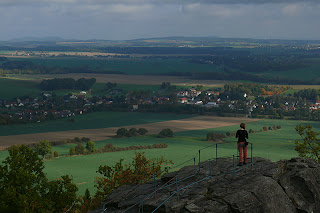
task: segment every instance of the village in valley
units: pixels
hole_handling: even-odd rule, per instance
[[[239,115],[256,118],[258,117],[276,119],[282,119],[289,117],[301,119],[316,120],[320,113],[320,103],[318,91],[309,89],[305,90],[301,90],[297,93],[286,93],[291,88],[287,86],[260,86],[250,83],[228,84],[221,88],[206,88],[200,85],[194,87],[177,89],[177,87],[167,82],[163,82],[158,91],[141,90],[135,91],[125,91],[121,88],[117,88],[117,84],[108,82],[105,89],[103,89],[104,95],[94,95],[93,88],[86,91],[80,91],[62,96],[58,96],[53,92],[44,92],[38,97],[21,97],[10,100],[4,99],[0,99],[0,105],[2,113],[0,119],[0,125],[6,125],[19,123],[38,122],[42,122],[48,120],[55,120],[61,118],[70,118],[66,121],[74,122],[73,117],[85,113],[100,111],[109,111],[115,108],[125,111],[158,112],[174,112],[176,107],[187,113],[209,114],[219,113],[221,116],[223,113]],[[253,87],[261,87],[258,90],[250,91]]]

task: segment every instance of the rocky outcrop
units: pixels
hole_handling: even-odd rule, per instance
[[[106,200],[107,212],[151,212],[167,199],[169,199],[155,212],[179,212],[183,213],[187,212],[196,213],[208,212],[217,213],[305,213],[312,213],[320,212],[320,166],[314,160],[298,158],[295,158],[274,163],[266,159],[256,158],[253,166],[235,168],[243,170],[234,173],[233,161],[229,159],[218,159],[218,162],[202,162],[200,167],[189,166],[182,168],[178,171],[166,174],[159,180],[153,181],[143,185],[135,186],[124,186],[114,191]],[[157,188],[157,192],[150,195]],[[95,212],[102,212],[101,208]],[[175,183],[176,179],[181,182]],[[159,190],[163,186],[167,187]],[[175,192],[180,189],[178,193]]]

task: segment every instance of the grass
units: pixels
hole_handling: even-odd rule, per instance
[[[163,156],[167,159],[173,160],[175,166],[180,164],[188,160],[192,160],[182,166],[193,164],[193,158],[197,153],[198,150],[214,143],[205,141],[206,135],[210,130],[219,133],[234,132],[238,129],[238,125],[234,126],[224,127],[219,128],[190,131],[175,133],[175,137],[162,139],[151,136],[145,136],[129,138],[112,139],[103,141],[96,141],[96,148],[104,147],[108,143],[112,143],[114,146],[121,147],[133,145],[151,145],[157,143],[167,143],[169,146],[165,149],[159,149],[143,150],[148,157],[158,157]],[[81,156],[67,157],[61,157],[57,159],[49,160],[44,161],[45,165],[45,172],[50,179],[54,179],[66,174],[71,175],[79,188],[79,194],[84,194],[85,189],[88,188],[92,194],[95,192],[94,183],[94,178],[99,175],[95,172],[98,170],[99,165],[113,165],[122,158],[125,159],[125,163],[130,163],[134,155],[134,151],[125,151],[121,152],[105,153]],[[297,124],[304,123],[308,123],[303,121],[273,120],[262,120],[247,124],[247,130],[252,129],[256,131],[261,129],[265,126],[281,125],[282,129],[273,131],[259,132],[249,135],[249,142],[253,144],[253,155],[261,157],[268,158],[273,161],[277,161],[281,159],[288,159],[298,156],[294,148],[295,147],[294,140],[300,138],[294,129]],[[237,154],[236,145],[236,140],[233,136],[225,139],[228,143],[218,144],[219,157],[230,157]],[[201,150],[201,161],[211,158],[215,158],[215,147]],[[68,145],[58,146],[52,148],[62,154],[67,153],[70,148],[75,146],[75,144],[66,144]],[[314,122],[307,122],[312,124],[315,130],[320,130],[320,123]],[[5,151],[0,153],[0,162],[9,154]],[[247,152],[250,156],[250,151]]]
[[[221,127],[221,128],[190,131],[175,133],[175,138],[166,138],[162,139],[151,136],[146,136],[130,138],[113,139],[96,142],[96,147],[102,147],[107,143],[111,143],[115,146],[121,147],[133,145],[149,145],[157,143],[167,143],[169,146],[165,149],[161,149],[143,150],[148,157],[158,157],[163,156],[167,159],[173,160],[175,166],[187,160],[192,160],[187,164],[193,164],[193,158],[197,153],[198,150],[214,143],[205,141],[206,134],[212,130],[217,133],[235,132],[238,128],[238,124],[237,126]],[[134,155],[134,151],[122,151],[124,152],[104,153],[91,155],[70,157],[62,157],[58,159],[45,161],[45,171],[50,179],[57,178],[65,173],[73,176],[75,182],[79,184],[79,194],[83,194],[87,187],[93,193],[95,192],[94,183],[94,179],[97,175],[96,171],[100,165],[113,165],[121,158],[125,159],[125,163],[129,163]],[[294,129],[297,124],[306,122],[301,121],[267,120],[263,120],[247,124],[247,129],[259,130],[266,126],[281,125],[282,129],[271,131],[254,133],[249,135],[249,140],[253,145],[253,155],[261,157],[268,158],[273,161],[277,161],[281,159],[288,159],[298,156],[294,148],[295,147],[294,140],[300,138]],[[236,147],[236,138],[230,137],[224,140],[230,143],[218,144],[219,157],[230,157],[237,154]],[[215,147],[201,150],[201,160],[204,160],[215,157]],[[54,147],[54,149],[61,153],[67,153],[70,148],[75,146],[75,143],[62,146]],[[310,122],[314,126],[315,130],[320,130],[320,124],[316,122]],[[0,156],[0,160],[3,159],[6,152],[2,152]],[[184,163],[181,167],[188,165]],[[250,155],[250,151],[247,153]]]
[[[0,131],[0,136],[12,135],[25,134],[38,133],[49,132],[66,131],[71,130],[92,129],[114,127],[127,125],[131,125],[151,123],[164,121],[169,120],[173,120],[193,117],[191,115],[187,115],[150,113],[124,112],[96,112],[80,115],[74,117],[75,122],[68,122],[67,119],[61,119],[52,121],[48,121],[43,123],[34,123],[14,125],[5,126],[1,126]]]

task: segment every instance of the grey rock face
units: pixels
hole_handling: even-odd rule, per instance
[[[152,212],[157,208],[157,212],[182,213],[204,213],[202,212],[222,213],[313,213],[320,212],[320,167],[318,163],[311,159],[294,158],[290,160],[286,160],[273,163],[266,159],[256,158],[253,167],[236,167],[236,169],[243,168],[242,170],[235,173],[232,159],[218,159],[218,162],[201,162],[200,167],[188,166],[177,171],[163,175],[161,179],[154,182],[152,181],[146,184],[137,186],[124,186],[114,191],[106,200],[107,212]],[[158,191],[152,195],[155,187]],[[101,208],[94,212],[102,212]],[[158,208],[160,204],[164,205]],[[177,184],[175,180],[179,181]]]

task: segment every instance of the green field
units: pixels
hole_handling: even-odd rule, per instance
[[[96,147],[102,147],[107,143],[113,143],[114,146],[121,147],[133,145],[148,145],[158,143],[166,143],[170,146],[165,149],[142,150],[150,157],[157,157],[162,156],[173,161],[177,165],[187,160],[191,159],[196,155],[198,150],[212,144],[205,141],[206,134],[212,130],[217,133],[235,132],[238,128],[238,125],[235,126],[225,127],[213,129],[190,131],[175,133],[175,137],[162,139],[151,136],[146,136],[130,138],[113,139],[96,142]],[[45,161],[45,171],[50,179],[57,178],[64,174],[72,175],[79,188],[79,194],[83,194],[87,187],[92,193],[95,191],[94,184],[94,179],[97,175],[96,171],[100,165],[112,165],[121,158],[125,159],[125,162],[129,162],[134,155],[134,151],[124,151],[122,152],[106,153],[82,156],[68,157],[61,157],[57,159],[49,160]],[[298,121],[270,120],[262,120],[260,121],[247,124],[247,129],[259,130],[266,126],[281,125],[282,129],[271,131],[254,133],[249,135],[249,140],[253,145],[253,155],[270,159],[273,161],[277,161],[281,159],[289,159],[296,156],[294,140],[300,138],[294,129],[297,124],[307,122]],[[235,138],[231,137],[224,140],[230,143],[218,144],[219,157],[230,157],[237,154]],[[215,147],[201,150],[201,160],[215,157]],[[67,153],[70,148],[75,146],[75,144],[68,144],[66,145],[54,147],[53,150],[57,150],[61,154]],[[320,124],[316,122],[308,122],[312,124],[316,130],[320,131]],[[7,152],[0,152],[0,162],[7,156]],[[191,160],[189,164],[194,163]],[[247,153],[250,155],[250,151]]]
[[[79,90],[62,90],[42,91],[40,88],[39,83],[35,81],[30,79],[26,80],[22,80],[18,78],[14,79],[8,78],[0,78],[0,99],[10,99],[17,98],[25,96],[33,97],[40,96],[41,92],[48,93],[55,93],[60,96],[70,94],[70,93],[75,94],[79,94]],[[113,89],[123,89],[124,92],[142,90],[158,91],[160,89],[160,85],[146,85],[124,84],[119,84]],[[89,95],[93,96],[98,95],[104,95],[108,94],[108,91],[105,91],[106,83],[95,83],[92,88],[93,92]],[[189,86],[177,86],[177,89],[191,87]],[[11,75],[14,76],[16,75]]]
[[[40,88],[39,82],[38,82],[31,80],[12,79],[8,78],[0,78],[0,99],[10,99],[17,98],[25,96],[34,97],[40,96],[41,92],[48,93],[53,93],[53,92],[60,96],[69,94],[70,93],[79,93],[79,91],[77,90],[62,90],[42,91]]]
[[[158,113],[148,113],[126,112],[96,112],[80,115],[74,117],[75,122],[68,122],[67,119],[61,119],[52,121],[48,121],[43,123],[33,123],[13,125],[5,126],[1,126],[0,131],[0,136],[12,135],[25,134],[38,133],[49,132],[66,131],[71,130],[92,129],[114,127],[127,125],[131,125],[151,123],[159,122],[169,120],[173,120],[194,117],[191,115],[185,115]]]
[[[297,80],[309,80],[316,79],[320,78],[320,65],[316,64],[312,64],[314,65],[307,65],[306,67],[288,70],[276,72],[272,71],[273,72],[265,72],[261,75],[268,77],[274,77],[276,76],[284,79]]]
[[[21,80],[17,80],[2,78],[0,78],[0,99],[4,99],[4,98],[8,99],[17,97],[28,96],[30,95],[35,96],[40,95],[41,92],[39,87],[39,83],[33,82],[35,81]]]
[[[182,132],[176,133],[174,138],[161,139],[153,136],[147,136],[132,138],[114,139],[96,142],[96,147],[102,147],[107,143],[111,143],[115,146],[121,147],[133,145],[148,145],[158,143],[168,143],[169,147],[164,149],[143,150],[147,156],[154,157],[158,157],[162,156],[173,161],[177,165],[196,156],[198,150],[212,144],[205,141],[206,134],[212,130],[218,133],[224,133],[228,131],[233,132],[238,129],[238,125],[234,126],[213,129],[192,131]],[[250,135],[248,141],[253,144],[253,155],[270,159],[273,161],[277,161],[281,159],[289,159],[292,157],[298,156],[294,148],[295,147],[294,140],[300,138],[294,129],[297,124],[302,122],[296,121],[268,120],[264,120],[247,124],[247,129],[259,130],[266,126],[280,125],[283,127],[279,130],[255,133]],[[75,178],[75,182],[84,184],[79,185],[79,188],[83,193],[86,188],[95,191],[93,179],[97,176],[96,171],[99,165],[112,165],[121,158],[125,159],[127,163],[134,155],[134,151],[123,151],[125,152],[107,153],[74,157],[68,157],[45,162],[46,166],[46,172],[50,178],[57,178],[64,172],[74,171],[69,173]],[[232,157],[232,155],[237,155],[236,144],[235,138],[231,137],[224,140],[231,143],[218,144],[218,152],[220,157]],[[201,160],[204,160],[215,157],[215,147],[201,150]],[[320,123],[312,122],[313,126],[318,130],[320,129]],[[68,145],[65,150],[64,152],[68,151],[72,145]],[[56,147],[53,149],[62,152],[61,148]],[[83,165],[87,168],[83,172]],[[78,162],[84,160],[84,164]],[[189,164],[193,164],[192,160]],[[87,180],[92,180],[91,183]]]
[[[201,64],[191,63],[184,59],[141,59],[137,58],[131,59],[97,59],[78,57],[57,57],[55,58],[15,58],[14,60],[32,61],[34,64],[41,65],[49,67],[63,67],[70,68],[81,67],[85,67],[102,73],[111,71],[120,72],[133,75],[134,74],[149,74],[175,72],[201,72],[224,71],[220,66],[209,64]]]

